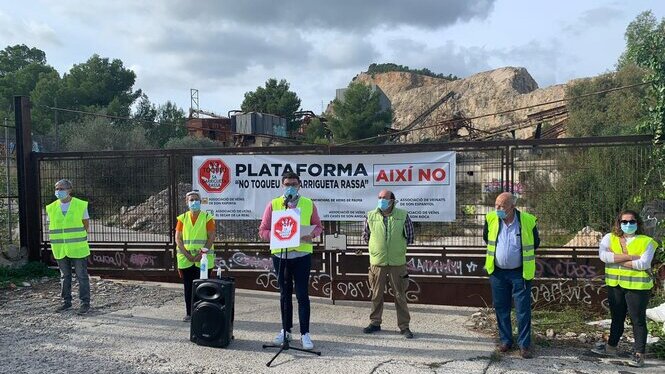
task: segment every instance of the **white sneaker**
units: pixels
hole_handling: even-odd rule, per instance
[[[303,349],[310,350],[314,348],[314,345],[308,332],[305,334],[301,335],[301,341]]]
[[[274,344],[279,345],[283,344],[284,340],[284,330],[282,329],[278,335],[277,334],[273,341]],[[291,339],[291,334],[292,333],[288,332],[286,334],[286,338],[289,342]]]

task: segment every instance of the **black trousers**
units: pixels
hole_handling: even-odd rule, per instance
[[[186,313],[189,317],[191,314],[191,304],[192,298],[193,280],[199,279],[200,273],[200,268],[194,266],[184,269],[179,269],[182,275],[183,282],[184,288],[184,294],[186,309]]]
[[[633,326],[633,331],[635,339],[634,348],[635,353],[645,353],[646,342],[647,338],[646,311],[651,290],[635,290],[625,289],[619,286],[613,287],[608,286],[607,288],[611,319],[610,335],[607,343],[612,347],[616,347],[624,331],[624,324],[627,313],[629,315]]]
[[[298,303],[298,311],[301,334],[309,333],[310,321],[310,301],[308,293],[309,281],[311,266],[311,254],[305,256],[283,260],[276,256],[272,256],[275,271],[278,272],[278,280],[280,292],[280,306],[281,310],[282,324],[286,331],[290,332],[293,325],[293,305],[292,296],[294,289],[294,282],[296,296]],[[281,263],[286,262],[285,266]]]

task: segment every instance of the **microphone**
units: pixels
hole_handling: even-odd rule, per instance
[[[284,205],[285,208],[288,208],[288,203],[293,199],[293,195],[289,195],[291,194],[285,196]]]

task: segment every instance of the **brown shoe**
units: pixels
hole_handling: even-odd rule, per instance
[[[500,344],[496,346],[496,349],[498,352],[505,353],[509,351],[511,347],[505,344]]]
[[[530,349],[526,348],[521,348],[520,351],[521,357],[524,359],[529,359],[533,358],[533,355]]]

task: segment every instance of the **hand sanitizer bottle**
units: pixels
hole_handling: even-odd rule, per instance
[[[208,261],[207,254],[208,250],[207,248],[203,248],[201,249],[202,257],[200,261],[200,279],[208,279]]]

